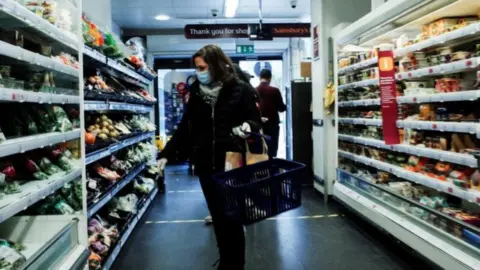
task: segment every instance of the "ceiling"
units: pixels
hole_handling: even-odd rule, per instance
[[[223,15],[224,0],[138,0],[134,1],[130,0],[111,0],[112,4],[112,18],[114,22],[122,28],[151,29],[167,29],[182,28],[187,24],[212,23],[253,23],[258,22],[259,12],[259,0],[239,0],[239,6],[235,18],[225,18]],[[310,22],[310,0],[298,0],[297,8],[293,9],[290,4],[290,0],[262,0],[262,15],[265,23],[300,22]],[[171,19],[167,21],[158,21],[153,18],[161,14],[169,15]],[[211,10],[216,8],[219,12],[219,16],[214,19]]]

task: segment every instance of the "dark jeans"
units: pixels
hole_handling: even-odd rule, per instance
[[[273,123],[265,122],[263,126],[263,130],[264,134],[270,136],[272,140],[268,141],[267,140],[268,149],[268,153],[271,158],[276,157],[277,155],[279,140],[279,134],[280,128],[278,123]]]
[[[225,217],[220,207],[221,203],[218,198],[216,189],[212,179],[211,175],[201,175],[199,178],[208,207],[213,220],[213,224],[220,256],[220,263],[218,269],[227,270],[243,270],[245,262],[245,238],[242,224],[234,221]]]

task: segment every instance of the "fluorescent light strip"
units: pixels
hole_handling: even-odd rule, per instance
[[[235,16],[239,3],[239,0],[225,0],[225,17],[230,18],[236,17]]]

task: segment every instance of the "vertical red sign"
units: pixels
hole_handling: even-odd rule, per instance
[[[318,29],[318,25],[316,25],[313,29],[313,44],[314,60],[318,60],[320,58],[319,45],[319,38]]]
[[[393,51],[379,51],[378,55],[379,83],[381,99],[381,106],[384,140],[387,145],[398,144],[400,143],[399,134],[396,123],[398,116],[398,112],[396,98],[396,84],[395,75],[394,56]]]

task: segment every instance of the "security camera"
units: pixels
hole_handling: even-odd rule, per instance
[[[295,9],[297,6],[297,2],[299,1],[295,0],[291,0],[290,3],[292,8]]]
[[[219,13],[220,12],[216,9],[212,9],[211,12],[213,17],[217,17]]]

